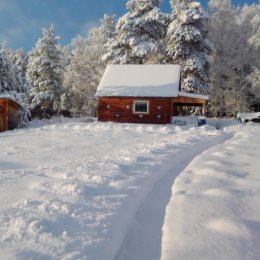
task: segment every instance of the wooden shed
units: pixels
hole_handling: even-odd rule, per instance
[[[19,121],[19,117],[20,105],[15,101],[8,95],[0,95],[0,132],[6,131],[8,130],[12,130],[18,127]]]
[[[98,120],[104,122],[109,121],[113,122],[134,123],[147,123],[168,124],[172,124],[172,117],[176,116],[183,111],[183,107],[192,106],[200,107],[203,116],[208,98],[207,96],[186,93],[181,91],[180,78],[181,67],[178,65],[108,65],[98,87],[96,94],[99,102],[98,113]]]

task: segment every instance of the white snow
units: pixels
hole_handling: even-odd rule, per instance
[[[17,98],[16,100],[13,94],[12,96],[12,93],[7,93],[9,94],[0,94],[0,99],[9,99],[13,101],[23,107],[23,106],[18,100],[17,102]]]
[[[0,94],[0,98],[6,99],[10,98],[8,99],[12,99],[12,96],[9,94]]]
[[[259,159],[260,149],[259,125],[253,125],[242,127],[236,126],[236,132],[233,138],[203,153],[194,159],[182,173],[176,179],[172,189],[172,197],[166,209],[166,215],[163,230],[162,255],[161,260],[174,259],[179,259],[186,260],[194,259],[207,260],[228,259],[244,260],[246,259],[255,260],[259,259],[260,251],[259,247],[260,237],[260,191],[259,189],[260,177],[259,173],[260,165]]]
[[[162,252],[162,259],[174,259],[170,256],[181,255],[183,248],[187,249],[187,258],[178,257],[175,259],[256,259],[257,247],[256,243],[259,239],[259,180],[255,155],[259,154],[259,127],[253,124],[247,125],[231,126],[226,130],[216,130],[213,126],[193,127],[188,126],[124,124],[104,123],[81,119],[54,119],[47,121],[33,121],[29,128],[0,133],[0,250],[2,259],[30,260],[55,259],[73,260],[160,259]],[[246,249],[250,250],[251,258],[228,258],[240,253],[242,256]],[[210,249],[220,254],[221,258],[205,258]],[[222,143],[233,135],[233,131],[237,133],[233,139],[204,153],[205,149]],[[205,251],[200,251],[205,238],[213,242],[205,245]],[[167,207],[171,195],[171,188],[177,176],[171,201]],[[203,153],[199,157],[188,166],[195,156]],[[176,196],[178,204],[171,204]],[[245,243],[245,249],[238,246]],[[164,213],[167,205],[166,219]]]
[[[96,92],[96,96],[121,96],[125,97],[130,96],[153,97],[177,97],[180,83],[180,69],[181,69],[179,65],[108,65]]]

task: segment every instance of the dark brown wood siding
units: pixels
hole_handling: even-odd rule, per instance
[[[8,98],[0,98],[0,132],[2,132],[8,130],[12,130],[18,127],[18,120],[19,108],[20,108],[18,104],[12,100]]]
[[[200,105],[208,103],[206,99],[199,98],[187,97],[183,96],[179,96],[177,97],[172,98],[173,103],[186,104],[195,105],[200,104]]]
[[[8,128],[8,100],[6,99],[0,99],[0,132],[6,131]]]
[[[143,123],[166,124],[170,124],[171,122],[172,98],[161,98],[123,97],[99,97],[98,120],[105,122],[109,121],[113,122],[132,123]],[[149,113],[139,113],[137,114],[133,112],[133,106],[134,102],[139,100],[144,101],[149,101]]]

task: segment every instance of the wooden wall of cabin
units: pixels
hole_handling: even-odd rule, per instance
[[[12,100],[9,99],[8,104],[8,130],[12,130],[18,128],[19,118],[18,119],[19,113],[19,105]]]
[[[0,99],[0,132],[2,132],[8,130],[8,113],[7,115],[8,111],[8,99]]]
[[[99,97],[98,120],[105,122],[109,121],[111,122],[134,123],[143,123],[166,124],[170,124],[171,122],[172,98],[143,98],[137,97],[139,98],[129,97],[124,98],[110,97]],[[149,101],[149,113],[139,113],[137,114],[133,112],[134,101]]]
[[[0,99],[0,132],[6,131],[8,130],[12,130],[18,127],[19,120],[19,106],[17,103],[10,99],[4,98],[5,99]]]

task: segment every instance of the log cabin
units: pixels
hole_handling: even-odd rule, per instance
[[[191,106],[199,107],[203,116],[207,102],[208,96],[186,93],[181,91],[181,66],[177,65],[168,64],[166,65],[108,65],[97,89],[96,95],[98,98],[98,120],[103,122],[140,123],[167,124],[171,124],[174,117],[179,114],[183,107]]]
[[[7,95],[1,95],[0,93],[0,132],[6,131],[8,130],[12,130],[16,128],[18,128],[19,122],[19,116],[20,108],[21,108],[20,104],[13,100],[11,96]]]

